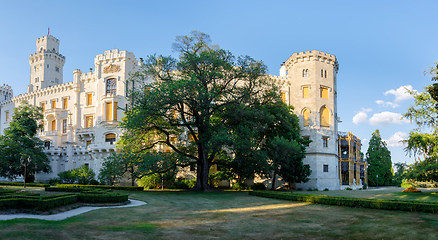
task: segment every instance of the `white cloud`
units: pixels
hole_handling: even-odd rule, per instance
[[[353,123],[358,124],[364,122],[368,122],[368,117],[366,113],[372,111],[372,109],[363,109],[353,117]]]
[[[390,138],[386,140],[384,138],[384,140],[389,147],[398,147],[403,146],[402,140],[405,140],[408,135],[407,133],[401,132],[396,132],[395,134],[390,137]]]
[[[409,94],[407,90],[415,91],[416,93],[416,90],[413,90],[413,89],[411,85],[405,85],[407,86],[402,86],[395,90],[393,89],[389,90],[384,93],[385,96],[387,96],[390,94],[391,94],[395,96],[395,100],[393,101],[396,103],[402,102],[409,99],[413,98],[414,97],[410,94]]]
[[[389,107],[394,108],[399,107],[401,106],[395,103],[382,101],[383,100],[377,100],[376,102],[377,104],[385,107]]]
[[[386,112],[377,113],[372,116],[369,120],[369,124],[374,125],[384,125],[384,126],[392,124],[400,124],[409,123],[409,120],[402,117],[403,116],[399,113],[397,113],[385,111]]]

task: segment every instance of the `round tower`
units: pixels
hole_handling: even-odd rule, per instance
[[[286,61],[282,65],[280,69],[280,75],[287,78],[290,83],[290,97],[289,104],[293,106],[295,113],[300,118],[301,135],[306,138],[312,140],[306,151],[306,157],[304,160],[304,164],[308,165],[312,171],[309,182],[305,183],[297,184],[297,188],[310,189],[317,188],[321,190],[327,188],[331,190],[340,189],[339,180],[338,145],[337,140],[338,125],[337,106],[337,81],[336,77],[339,67],[338,63],[335,56],[315,50],[297,53],[295,53]]]
[[[31,70],[30,79],[30,84],[28,87],[28,92],[36,91],[44,88],[63,83],[63,67],[65,63],[65,57],[59,53],[59,40],[54,37],[50,35],[45,36],[41,37],[36,40],[36,52],[29,56],[29,62]]]

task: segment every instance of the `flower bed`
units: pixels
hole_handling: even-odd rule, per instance
[[[401,192],[421,192],[421,191],[414,187],[410,187],[405,189]]]

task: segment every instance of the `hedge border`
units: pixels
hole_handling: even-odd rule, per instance
[[[56,187],[61,188],[96,188],[107,189],[122,190],[139,191],[143,191],[144,189],[143,187],[133,186],[119,186],[101,185],[89,185],[71,184],[57,184]]]
[[[24,186],[24,182],[0,182],[0,185],[9,186]],[[26,186],[31,187],[48,187],[51,185],[49,184],[32,183],[26,183]]]
[[[251,195],[263,197],[297,201],[313,203],[320,204],[340,206],[365,208],[385,210],[395,210],[415,212],[438,213],[438,203],[430,202],[417,201],[397,200],[375,199],[340,197],[321,195],[302,194],[282,192],[258,191],[249,192],[250,196]]]

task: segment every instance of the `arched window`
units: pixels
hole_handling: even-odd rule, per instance
[[[116,94],[116,79],[108,79],[106,82],[106,94]]]
[[[308,109],[305,109],[303,112],[303,125],[304,127],[309,126],[309,117],[310,113]]]
[[[105,142],[110,142],[108,143],[112,144],[114,143],[116,139],[116,135],[112,133],[108,134],[106,134],[105,137]]]
[[[308,77],[308,69],[303,69],[303,77]]]
[[[323,127],[329,127],[329,111],[326,107],[322,107],[324,108],[321,108],[320,113],[320,126]]]

